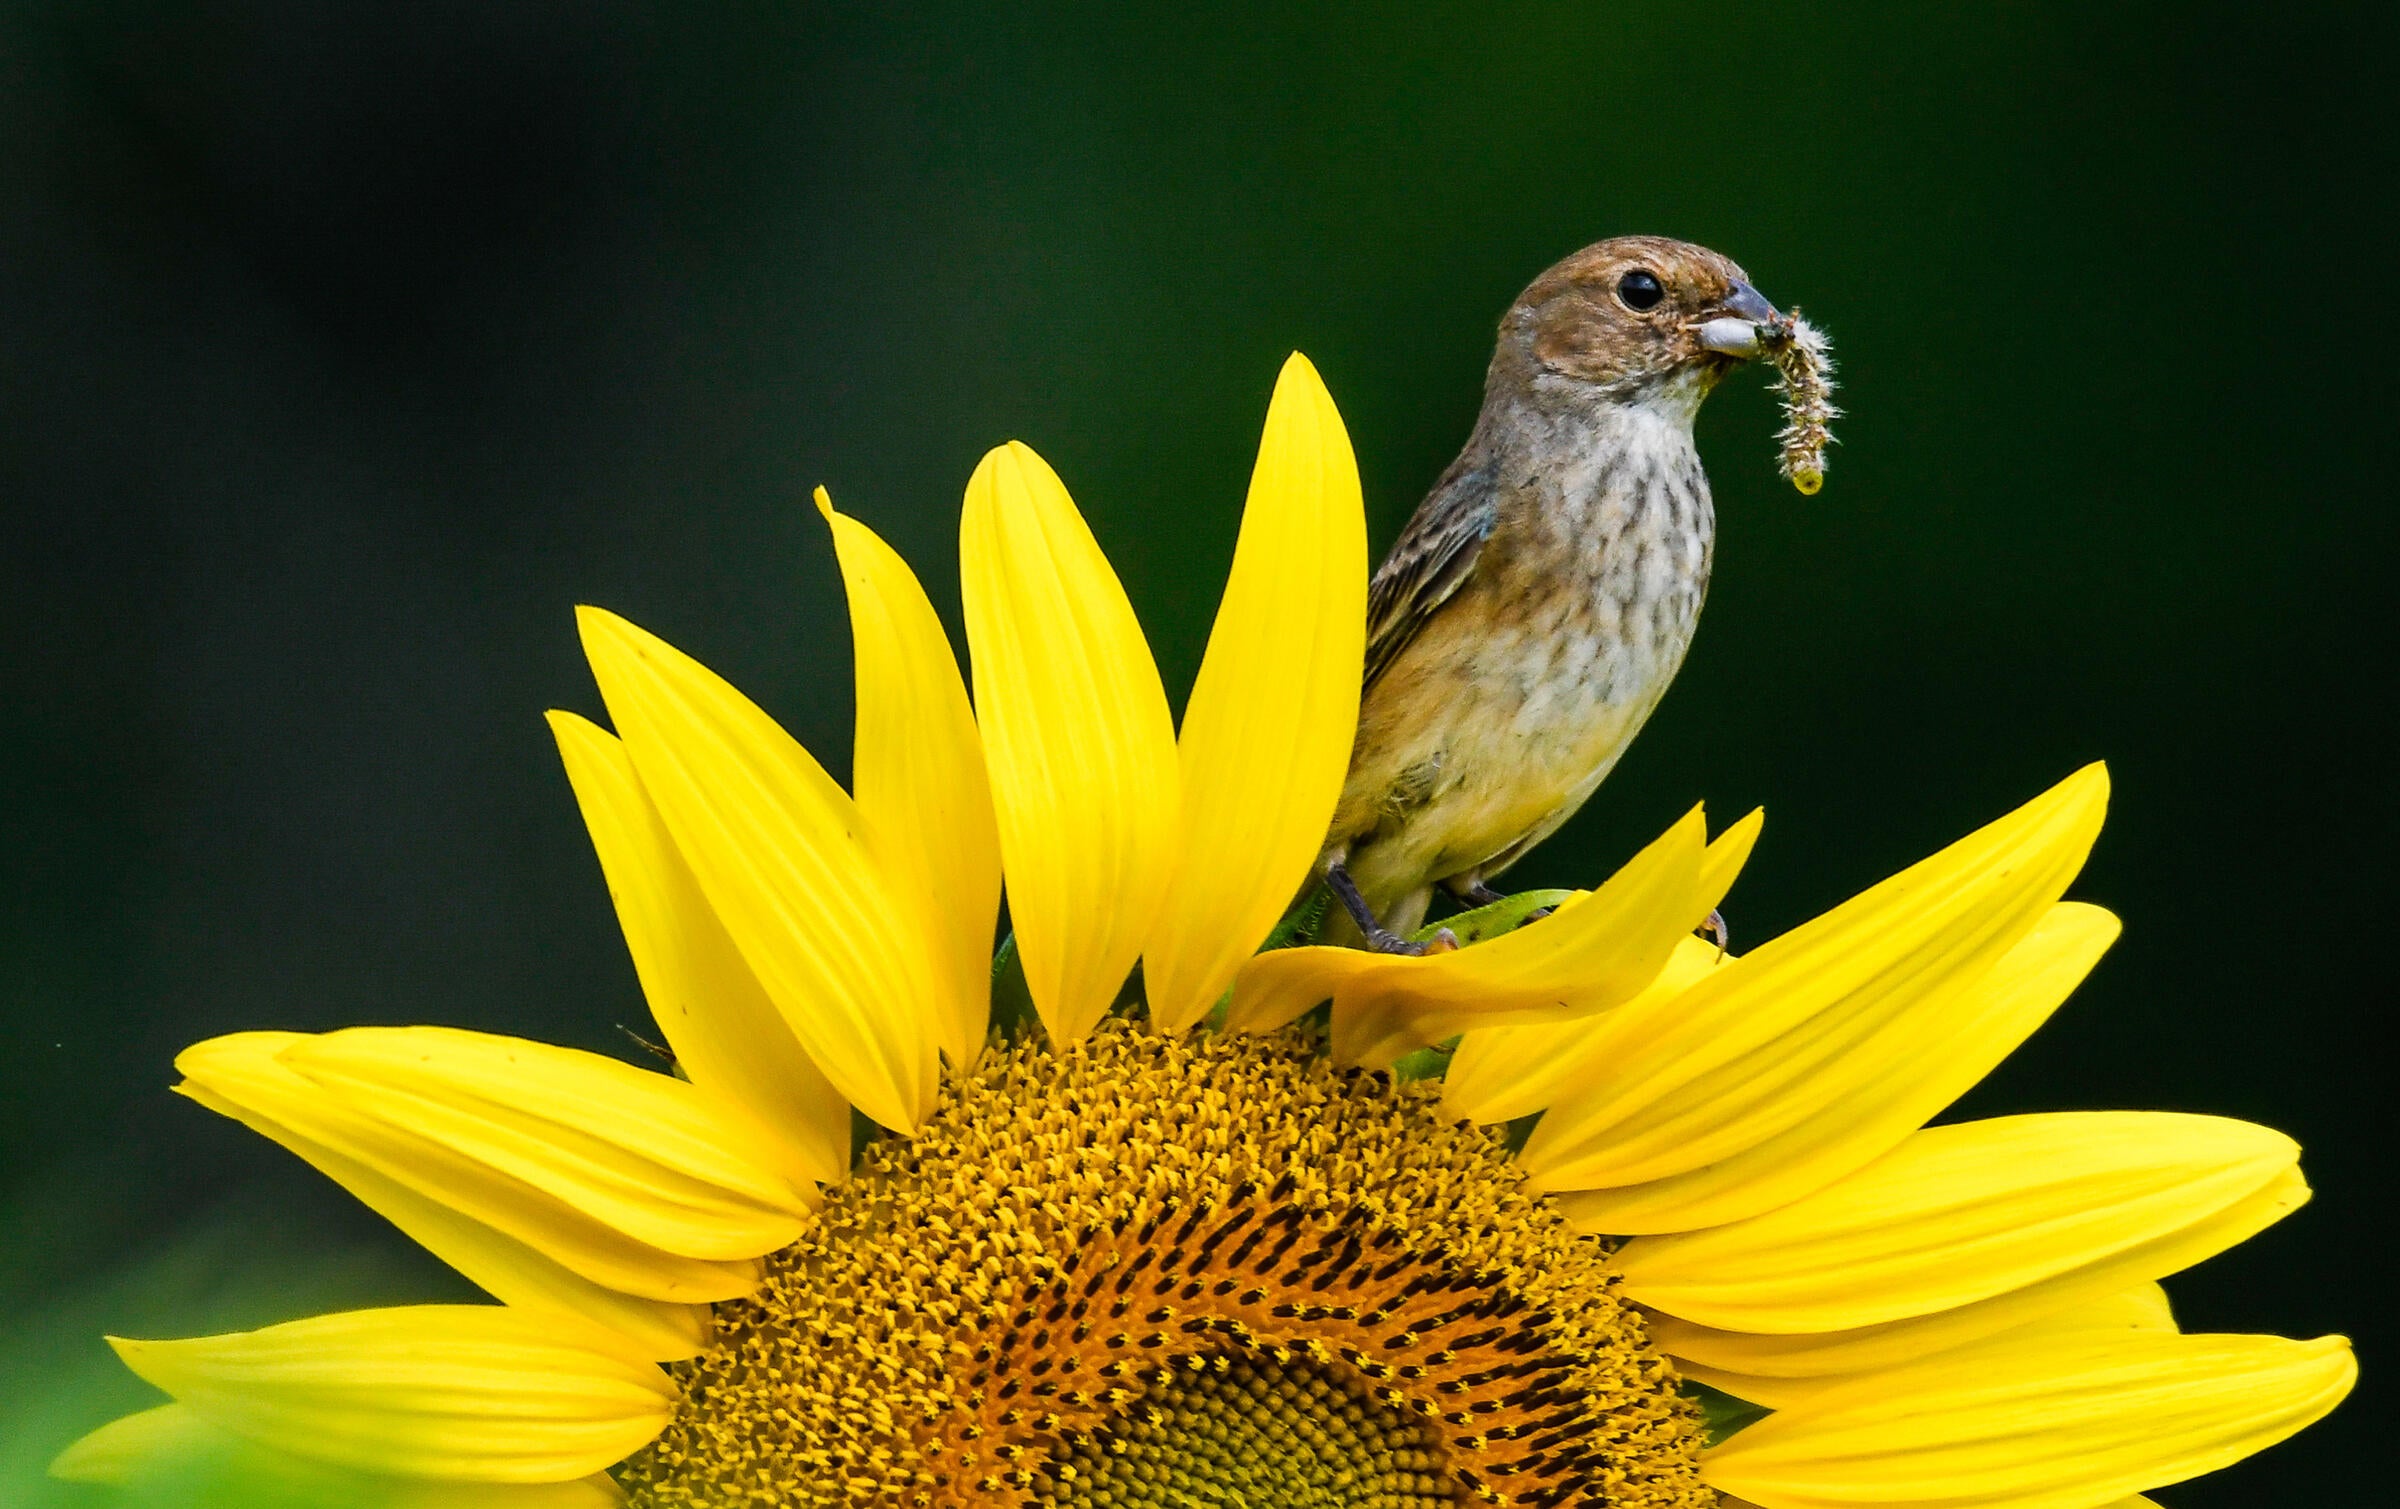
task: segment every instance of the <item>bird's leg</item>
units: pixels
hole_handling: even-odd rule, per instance
[[[1373,951],[1392,954],[1422,955],[1435,950],[1438,945],[1411,941],[1384,927],[1367,903],[1343,863],[1336,861],[1327,867],[1325,876],[1328,887],[1340,902]]]

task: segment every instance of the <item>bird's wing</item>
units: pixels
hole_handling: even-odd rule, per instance
[[[1364,683],[1370,689],[1442,605],[1471,576],[1482,547],[1498,517],[1489,465],[1453,467],[1413,516],[1370,583]]]

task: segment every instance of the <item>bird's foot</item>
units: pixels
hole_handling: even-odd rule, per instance
[[[1716,943],[1720,959],[1727,953],[1730,942],[1730,931],[1721,911],[1712,909],[1696,931],[1708,936]]]
[[[1401,936],[1383,925],[1366,901],[1345,866],[1338,861],[1326,867],[1326,883],[1365,939],[1370,950],[1381,953],[1412,956],[1450,952],[1459,946],[1457,938],[1446,928],[1437,931],[1430,940],[1418,941]]]
[[[1371,951],[1408,956],[1438,955],[1454,951],[1461,946],[1457,937],[1448,927],[1436,929],[1429,939],[1413,940],[1379,927],[1366,935]]]

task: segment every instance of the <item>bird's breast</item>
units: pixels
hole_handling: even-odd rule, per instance
[[[1704,474],[1686,436],[1645,437],[1637,433],[1621,445],[1578,456],[1548,475],[1528,478],[1523,502],[1506,522],[1513,541],[1494,540],[1492,626],[1505,642],[1490,669],[1522,687],[1528,728],[1575,723],[1577,711],[1643,705],[1652,701],[1683,660],[1704,602],[1713,552],[1713,510]]]
[[[1548,496],[1504,515],[1469,582],[1370,695],[1364,742],[1393,763],[1388,776],[1398,789],[1428,795],[1464,783],[1541,805],[1590,789],[1661,696],[1689,646],[1705,594],[1712,553],[1713,513],[1699,467],[1663,455],[1650,464],[1622,455],[1559,469],[1536,483]]]
[[[1578,433],[1520,424],[1493,463],[1495,522],[1469,576],[1368,690],[1350,776],[1333,830],[1372,901],[1404,895],[1430,877],[1495,873],[1580,806],[1613,766],[1678,672],[1701,611],[1713,553],[1714,509],[1687,426],[1617,413]]]

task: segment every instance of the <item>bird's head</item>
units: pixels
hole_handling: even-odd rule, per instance
[[[1493,376],[1558,396],[1658,405],[1688,422],[1707,392],[1732,368],[1761,352],[1757,323],[1778,318],[1778,310],[1751,286],[1741,266],[1708,248],[1659,236],[1622,236],[1586,247],[1549,268],[1523,292],[1503,319]]]

